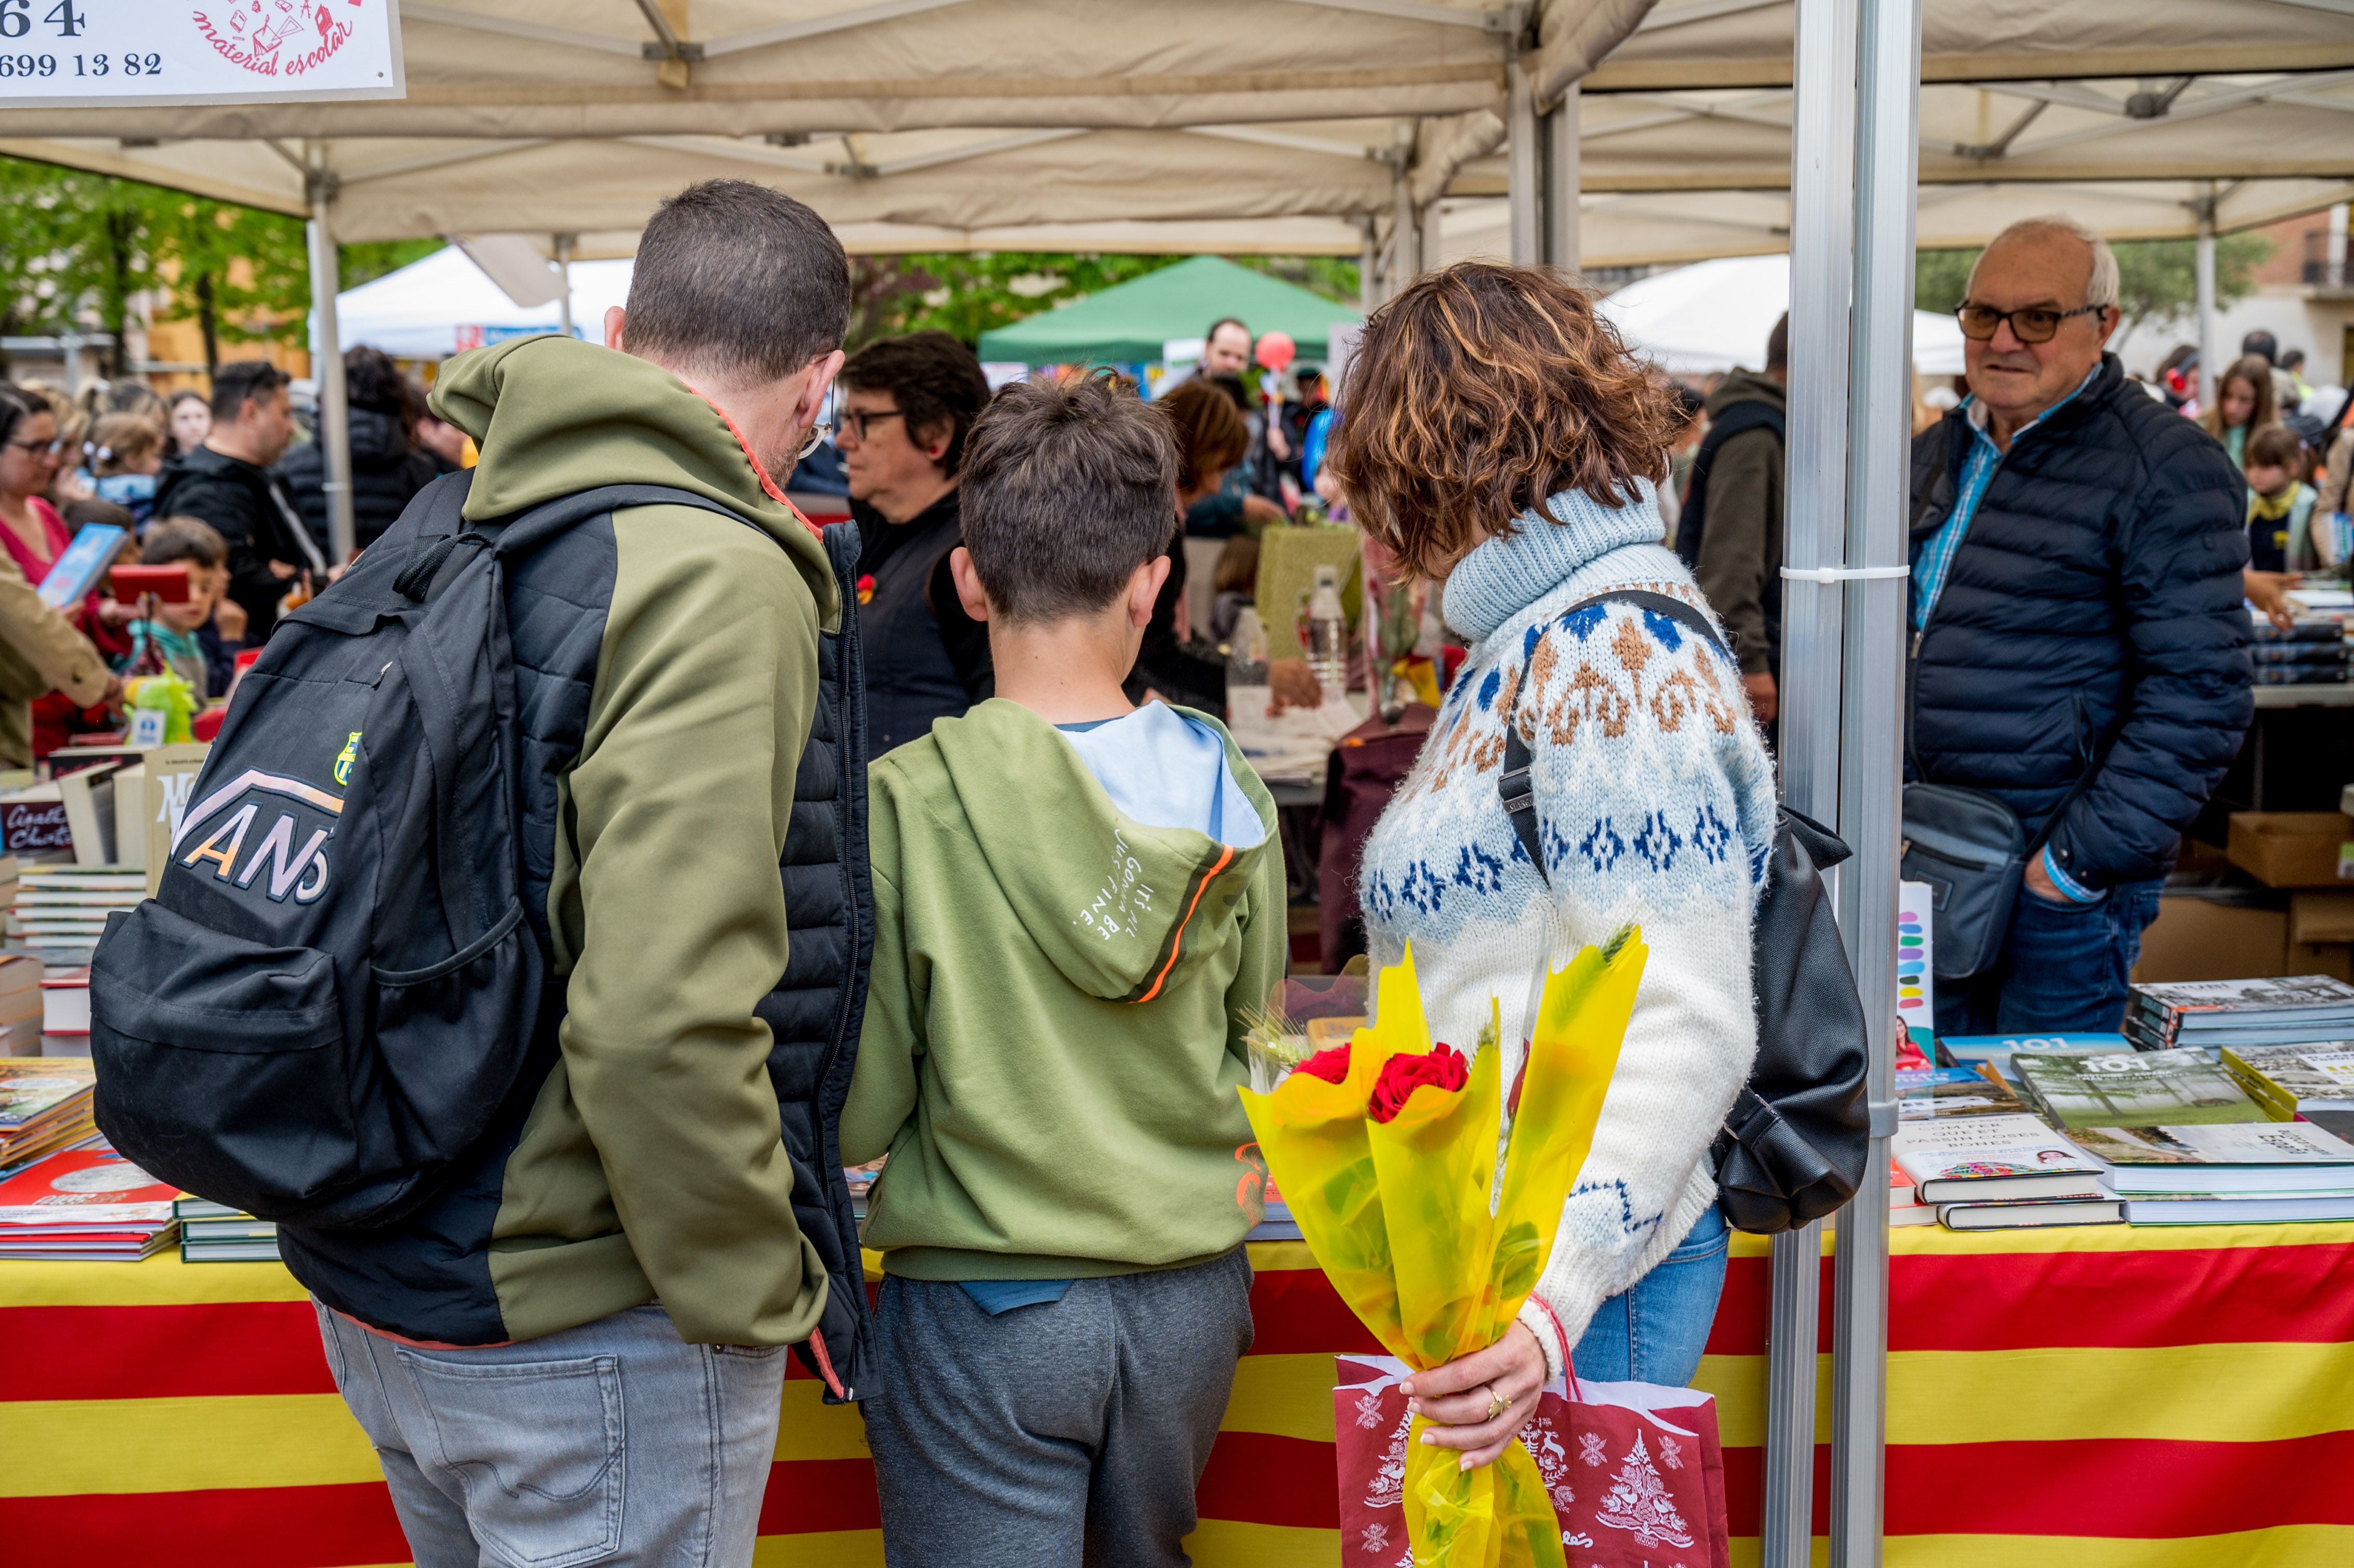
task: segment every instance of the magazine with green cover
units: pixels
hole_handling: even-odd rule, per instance
[[[2027,1095],[2040,1110],[2063,1129],[2254,1122],[2278,1119],[2251,1097],[2211,1050],[2189,1049],[2069,1056],[2019,1053],[2011,1060]]]

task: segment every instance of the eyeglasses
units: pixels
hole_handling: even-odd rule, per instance
[[[1966,303],[1954,312],[1965,338],[1982,342],[1991,340],[2000,324],[2008,320],[2016,337],[2024,344],[2041,344],[2052,340],[2062,322],[2073,316],[2103,312],[2110,307],[2094,303],[2064,312],[2034,307],[2005,312],[1983,305]]]
[[[905,410],[894,409],[880,410],[845,411],[843,418],[843,426],[854,431],[862,442],[870,439],[872,422],[905,417]]]
[[[812,426],[809,434],[796,455],[796,464],[811,456],[831,435],[833,428],[831,421],[820,420]]]
[[[10,440],[5,445],[37,455],[57,455],[68,446],[66,440],[61,438],[47,441],[28,440]]]

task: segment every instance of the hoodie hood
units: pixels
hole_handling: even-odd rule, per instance
[[[1068,738],[1029,708],[994,698],[955,718],[935,721],[930,736],[1001,894],[1028,933],[1068,983],[1098,999],[1144,1002],[1183,982],[1206,955],[1220,951],[1233,936],[1259,861],[1274,850],[1275,809],[1271,798],[1217,721],[1193,713],[1221,738],[1229,773],[1260,819],[1261,841],[1246,848],[1221,842],[1196,830],[1148,826],[1120,813]],[[1041,842],[1041,823],[1055,823],[1054,843]]]
[[[1738,403],[1762,402],[1777,410],[1787,411],[1787,390],[1783,385],[1766,374],[1737,367],[1726,374],[1716,389],[1707,397],[1703,407],[1706,414],[1712,420],[1721,416],[1725,409]]]
[[[447,362],[429,400],[433,412],[473,439],[481,453],[463,513],[470,522],[506,516],[557,498],[607,484],[657,484],[685,490],[719,503],[769,533],[790,555],[815,599],[825,630],[839,629],[841,609],[838,586],[815,528],[769,493],[742,442],[719,410],[674,376],[652,362],[567,337],[541,334],[473,351]]]

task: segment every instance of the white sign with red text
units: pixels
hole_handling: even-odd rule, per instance
[[[403,97],[405,92],[396,0],[0,0],[0,101],[16,107],[292,101]]]

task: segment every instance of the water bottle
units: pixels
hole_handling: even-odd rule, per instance
[[[1309,665],[1320,685],[1334,692],[1345,689],[1348,658],[1346,620],[1340,596],[1338,568],[1328,564],[1315,567],[1314,586],[1309,608]]]

